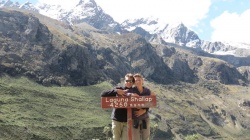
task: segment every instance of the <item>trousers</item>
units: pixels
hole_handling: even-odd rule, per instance
[[[125,140],[129,139],[127,137],[127,132],[128,134],[127,129],[127,122],[121,122],[113,120],[112,121],[112,126],[113,140]]]
[[[146,126],[147,127],[142,126],[144,125],[142,120],[139,120],[138,124],[138,128],[134,128],[134,126],[132,131],[133,135],[133,136],[132,140],[149,140],[150,138],[150,120],[148,117],[146,120],[145,118]]]

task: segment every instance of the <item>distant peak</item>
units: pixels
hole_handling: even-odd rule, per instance
[[[23,4],[21,5],[28,5],[33,4],[29,1],[27,1]]]

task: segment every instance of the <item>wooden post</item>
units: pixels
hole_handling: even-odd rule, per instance
[[[133,125],[132,120],[132,108],[127,108],[127,126],[128,140],[132,140],[132,129]]]
[[[156,107],[156,96],[131,96],[127,97],[101,97],[101,107],[104,108],[127,108],[127,122],[128,136],[128,140],[132,140],[132,129],[133,125],[132,120],[132,108],[145,108]]]

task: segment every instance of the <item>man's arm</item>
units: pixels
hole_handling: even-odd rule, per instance
[[[118,89],[114,88],[111,90],[106,90],[102,91],[101,96],[102,97],[107,97],[116,96],[117,92],[117,90]]]
[[[125,94],[127,90],[126,90],[122,87],[115,87],[114,89],[110,90],[106,90],[101,93],[101,97],[109,97],[119,95],[124,95]]]
[[[139,110],[134,112],[136,117],[138,117],[142,115],[147,112],[148,112],[148,109],[150,108],[143,108],[139,109]]]

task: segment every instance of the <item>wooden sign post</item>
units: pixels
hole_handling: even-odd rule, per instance
[[[156,96],[130,96],[126,97],[101,97],[101,107],[104,108],[127,108],[127,120],[128,136],[128,140],[132,140],[132,126],[133,128],[132,121],[132,108],[145,108],[156,107]]]

